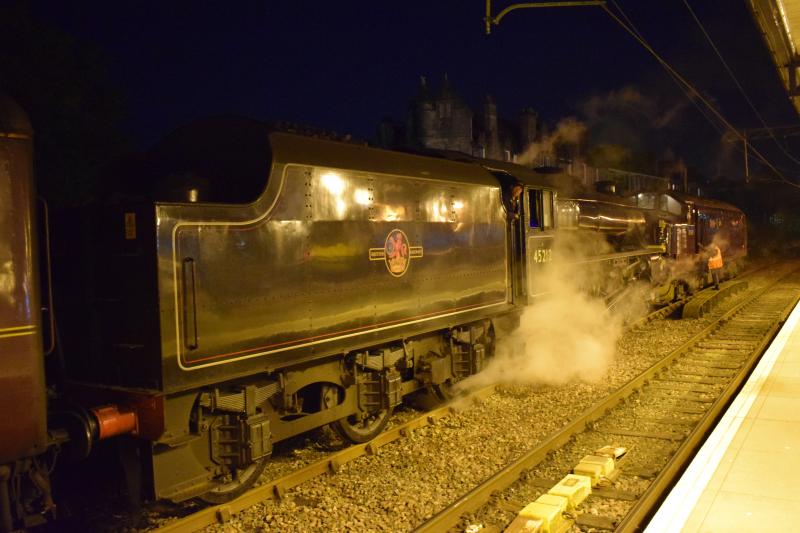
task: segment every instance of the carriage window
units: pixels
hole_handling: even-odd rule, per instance
[[[549,229],[553,227],[553,192],[545,189],[542,193],[542,205],[543,209],[542,211],[543,229]]]
[[[545,230],[553,227],[553,198],[552,191],[546,190],[534,190],[532,189],[528,191],[528,209],[530,220],[530,227]]]
[[[578,227],[578,222],[580,215],[580,209],[577,201],[561,201],[556,204],[556,215],[558,228],[563,229],[574,229]]]

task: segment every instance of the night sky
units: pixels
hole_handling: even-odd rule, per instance
[[[173,129],[196,118],[219,114],[238,114],[265,120],[288,120],[371,140],[382,116],[404,121],[422,75],[436,88],[446,72],[457,91],[477,111],[485,93],[494,95],[501,116],[513,117],[522,107],[531,106],[552,124],[569,114],[584,118],[587,102],[632,86],[648,100],[652,113],[660,115],[677,107],[681,115],[669,135],[659,137],[662,150],[677,151],[698,166],[720,156],[720,134],[696,111],[657,62],[599,7],[523,10],[512,13],[487,37],[483,30],[484,0],[461,0],[382,2],[353,0],[344,2],[301,1],[197,2],[31,2],[31,16],[99,50],[107,66],[109,80],[124,96],[126,116],[121,125],[135,147],[147,147]],[[740,129],[761,126],[703,37],[682,0],[648,2],[621,0],[618,4],[659,52],[721,108],[724,114]],[[689,1],[763,116],[772,126],[798,122],[744,1]],[[768,146],[764,148],[786,172],[799,174],[798,170]],[[495,1],[494,12],[512,2]]]
[[[233,112],[261,118],[297,120],[369,137],[383,114],[403,118],[421,74],[438,83],[446,72],[459,92],[470,102],[487,92],[495,95],[502,110],[514,111],[528,104],[552,120],[574,111],[575,106],[588,97],[656,76],[659,83],[672,84],[652,57],[599,8],[565,8],[516,11],[488,36],[483,33],[483,0],[382,2],[366,1],[156,2],[117,3],[113,2],[55,2],[36,4],[36,13],[71,34],[94,43],[107,54],[113,79],[129,96],[132,129],[139,138],[157,137],[180,123],[206,114]],[[755,122],[681,1],[640,2],[631,0],[618,2],[645,37],[702,88],[726,103],[725,110],[738,122]],[[744,2],[692,0],[693,7],[745,85],[765,113],[777,119],[792,120],[791,112]],[[510,3],[497,1],[495,11]]]

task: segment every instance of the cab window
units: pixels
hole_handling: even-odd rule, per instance
[[[528,203],[529,221],[530,227],[545,230],[553,228],[553,196],[552,191],[530,189],[528,192]]]

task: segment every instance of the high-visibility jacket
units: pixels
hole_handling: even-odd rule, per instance
[[[715,245],[714,247],[716,251],[715,255],[708,259],[708,269],[719,269],[723,268],[723,261],[721,251],[719,247]]]

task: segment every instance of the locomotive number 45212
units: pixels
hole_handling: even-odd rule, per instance
[[[552,261],[552,250],[548,248],[539,248],[534,251],[533,256],[533,261],[536,263],[544,263]]]

